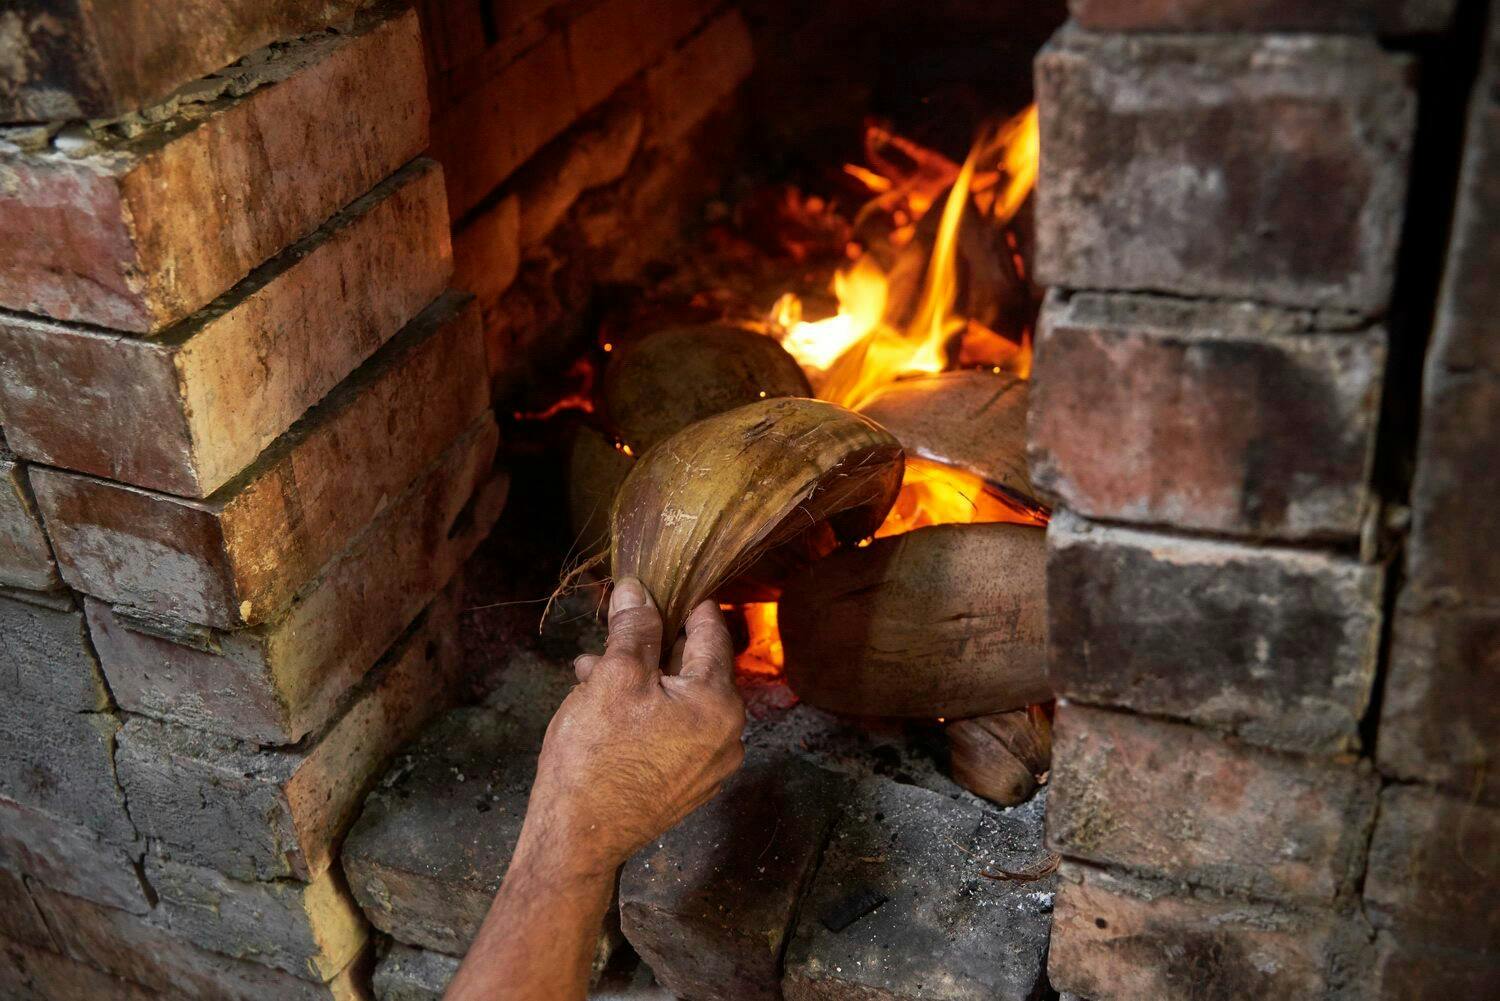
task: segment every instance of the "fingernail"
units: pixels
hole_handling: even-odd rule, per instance
[[[649,597],[644,587],[636,577],[623,577],[615,582],[610,604],[610,610],[611,614],[627,609],[649,605]]]

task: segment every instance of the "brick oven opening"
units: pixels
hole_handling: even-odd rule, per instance
[[[1500,338],[1500,242],[1500,32],[1487,0],[1324,3],[900,0],[257,0],[18,2],[0,13],[0,610],[0,998],[439,999],[475,936],[515,851],[544,731],[575,682],[574,657],[601,649],[610,576],[640,575],[671,618],[700,597],[717,600],[732,628],[747,758],[719,795],[625,864],[594,952],[590,997],[620,1001],[970,1001],[1491,997],[1500,983],[1500,800],[1492,759],[1500,640]]]

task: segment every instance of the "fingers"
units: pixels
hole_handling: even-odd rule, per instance
[[[663,669],[664,674],[672,676],[679,675],[681,671],[685,649],[685,637],[680,635],[673,644],[666,664]]]
[[[637,578],[626,577],[616,581],[611,598],[608,625],[608,635],[604,657],[611,661],[640,663],[654,672],[660,667],[662,623],[660,615],[645,588]]]
[[[706,600],[693,609],[686,622],[686,639],[682,659],[681,675],[686,678],[697,678],[727,685],[732,684],[733,658],[733,643],[722,614],[717,605]]]
[[[601,659],[600,655],[594,654],[583,654],[574,659],[573,665],[577,679],[580,683],[587,683],[595,667]]]

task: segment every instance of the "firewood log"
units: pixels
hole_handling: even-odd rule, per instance
[[[665,646],[668,650],[690,609],[779,545],[807,540],[826,521],[836,540],[848,544],[868,537],[882,521],[898,494],[905,462],[897,440],[873,421],[830,402],[786,397],[765,400],[692,423],[640,456],[617,492],[611,513],[611,575],[633,575],[641,579],[663,613]]]
[[[1029,472],[1026,449],[1028,383],[1013,376],[985,371],[963,370],[897,381],[888,386],[859,409],[893,433],[911,455],[962,468],[977,475],[1027,504],[1039,506]]]
[[[620,351],[607,368],[603,386],[603,399],[607,415],[626,443],[639,455],[670,435],[695,421],[770,397],[809,397],[813,392],[800,366],[774,338],[725,324],[667,328],[651,334]]]
[[[833,553],[787,582],[778,611],[790,685],[800,698],[822,709],[854,715],[914,717],[967,717],[1010,710],[1050,698],[1045,666],[1045,530],[1028,524],[937,525],[881,539],[865,547]]]
[[[1012,806],[1028,800],[1050,768],[1051,750],[1051,725],[1041,706],[1031,706],[1026,709],[948,722],[945,729],[949,744],[951,777],[974,794],[1004,806]]]

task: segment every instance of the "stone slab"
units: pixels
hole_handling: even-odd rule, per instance
[[[989,813],[916,787],[877,778],[861,783],[833,831],[811,887],[803,900],[785,961],[784,994],[788,1001],[842,998],[950,1001],[1028,1001],[1041,995],[1054,883],[1053,876],[1026,883],[986,877],[985,872],[1026,870],[1046,860],[1040,837],[1044,797],[1008,813]]]
[[[268,748],[142,717],[133,717],[122,732],[119,759],[121,780],[129,796],[132,813],[145,835],[162,843],[175,860],[216,869],[234,879],[246,881],[291,878],[308,881],[327,871],[364,795],[392,755],[455,696],[463,672],[454,621],[463,587],[457,580],[349,696],[326,730],[290,748]]]
[[[815,869],[827,835],[838,813],[848,781],[785,754],[752,753],[718,796],[637,854],[622,870],[619,891],[622,929],[628,941],[672,995],[702,1001],[774,1001],[781,997],[781,959],[802,894]]]
[[[1390,930],[1404,942],[1490,953],[1500,965],[1500,913],[1494,906],[1495,875],[1487,867],[1487,861],[1500,857],[1500,809],[1417,786],[1388,785],[1382,792],[1364,887],[1365,909],[1375,927]]]
[[[1144,875],[1261,898],[1329,905],[1353,892],[1364,870],[1366,846],[1374,816],[1377,780],[1363,764],[1299,758],[1241,746],[1194,727],[1061,702],[1056,713],[1047,830],[1049,847],[1067,856],[1125,868]]]
[[[452,439],[485,411],[489,403],[482,334],[473,300],[455,293],[440,298],[272,445],[247,470],[201,502],[56,470],[36,471],[37,500],[45,512],[66,581],[99,600],[224,630],[267,622],[435,459]]]
[[[1047,285],[1254,300],[1283,305],[1380,313],[1389,299],[1402,220],[1416,104],[1410,60],[1365,38],[1303,35],[1131,35],[1092,33],[1074,28],[1058,33],[1035,61],[1042,167],[1037,186],[1037,278]]]
[[[61,583],[52,553],[35,504],[25,465],[9,459],[7,450],[0,444],[0,585],[46,591],[56,589]]]
[[[171,935],[154,924],[132,915],[49,890],[38,889],[35,896],[48,924],[68,956],[148,988],[175,997],[210,998],[225,1001],[264,1001],[268,998],[289,1001],[355,1001],[366,996],[362,986],[365,964],[359,958],[326,983],[313,983],[267,966],[215,954]]]
[[[497,430],[487,414],[456,439],[418,481],[393,500],[347,550],[331,561],[273,622],[226,633],[125,614],[93,599],[86,603],[92,635],[111,689],[120,705],[131,712],[266,744],[290,744],[321,728],[350,689],[450,579],[490,529],[504,501],[505,481],[491,477]]]
[[[440,1001],[449,983],[456,974],[460,960],[444,954],[415,948],[397,943],[377,962],[373,982],[375,994],[378,1001]]]
[[[0,939],[21,943],[45,949],[57,949],[56,945],[26,885],[23,875],[0,868]]]
[[[49,950],[13,941],[0,940],[0,995],[11,1001],[60,1001],[64,999],[87,999],[91,1001],[188,1001],[182,995],[160,993],[100,971],[87,964]]]
[[[1048,527],[1049,676],[1054,692],[1080,702],[1110,705],[1212,725],[1258,744],[1301,752],[1336,753],[1358,745],[1358,725],[1369,703],[1379,651],[1385,569],[1332,553],[1176,536],[1091,522],[1060,511]]]
[[[1495,734],[1500,731],[1500,606],[1461,605],[1450,607],[1426,604],[1409,588],[1398,599],[1375,756],[1382,773],[1438,785],[1463,798],[1478,796],[1491,803],[1500,803],[1500,772],[1495,767]]]
[[[1103,31],[1286,32],[1317,32],[1400,35],[1443,31],[1449,23],[1456,3],[1450,0],[1272,0],[1070,0],[1069,7],[1074,19],[1087,28]]]
[[[1060,871],[1047,974],[1054,988],[1086,998],[1137,1001],[1190,998],[1200,1001],[1235,1001],[1246,998],[1324,998],[1333,1001],[1355,1001],[1368,996],[1363,979],[1371,959],[1368,926],[1353,915],[1319,910],[1301,911],[1209,895],[1195,895],[1165,885],[1136,880],[1077,863],[1065,862]]]
[[[0,704],[0,797],[88,827],[116,845],[133,844],[137,834],[126,811],[125,797],[115,778],[115,741],[122,722],[118,714],[109,711],[81,712],[50,706],[37,706],[6,701]]]
[[[35,882],[63,892],[135,914],[146,914],[154,904],[142,880],[140,865],[142,849],[139,845],[124,847],[109,843],[91,829],[47,814],[34,808],[0,797],[0,868],[26,875]]]
[[[153,852],[145,857],[145,875],[159,898],[150,920],[169,933],[212,952],[267,965],[320,984],[335,977],[365,947],[369,930],[335,866],[306,883],[287,880],[248,882],[233,880],[209,868],[182,863]]]
[[[17,0],[5,12],[4,45],[14,55],[0,72],[0,121],[25,121],[109,117],[156,103],[181,86],[218,69],[267,44],[315,30],[350,15],[362,5],[361,0],[236,0],[225,3],[182,2],[165,6],[152,0],[83,0],[65,5],[36,0]]]
[[[1319,329],[1314,315],[1237,303],[1193,303],[1153,296],[1054,293],[1047,299],[1039,326],[1030,435],[1032,474],[1038,486],[1072,510],[1086,516],[1257,538],[1355,540],[1374,503],[1370,483],[1386,358],[1386,333],[1379,328],[1331,333]]]
[[[92,645],[82,611],[70,594],[0,590],[0,699],[20,711],[40,706],[63,712],[97,712],[110,708],[110,695]]]
[[[434,722],[396,762],[368,797],[340,855],[352,892],[372,924],[401,942],[456,956],[464,955],[497,892],[520,833],[541,740],[551,716],[576,681],[566,664],[529,654],[509,665],[487,705],[461,708]]]
[[[0,248],[0,306],[132,332],[157,331],[205,306],[262,262],[299,239],[427,146],[428,105],[417,15],[385,6],[359,15],[338,33],[319,33],[253,67],[221,97],[185,105],[162,122],[146,122],[133,138],[102,137],[91,152],[59,150],[0,154],[0,229],[14,236]]]
[[[10,445],[20,455],[43,463],[184,496],[203,497],[222,487],[441,292],[451,271],[441,171],[433,162],[419,159],[353,202],[312,234],[263,266],[216,302],[156,338],[148,339],[13,314],[0,314],[0,396]]]

